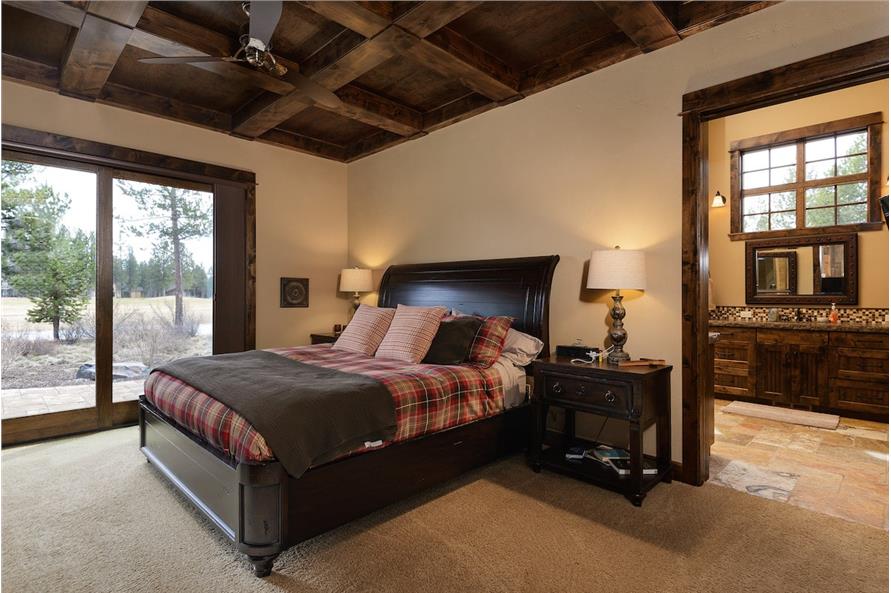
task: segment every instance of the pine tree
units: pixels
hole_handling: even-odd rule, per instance
[[[175,302],[174,313],[174,326],[181,327],[183,323],[183,263],[186,256],[184,242],[188,239],[209,235],[212,231],[212,221],[209,202],[198,192],[172,187],[134,183],[123,181],[117,183],[122,192],[133,199],[141,210],[147,214],[148,222],[129,225],[128,230],[138,237],[148,236],[159,239],[154,247],[168,248],[172,260]],[[167,286],[162,286],[159,294],[164,294]]]
[[[32,170],[30,165],[4,160],[2,184],[2,268],[5,278],[16,291],[32,300],[33,305],[27,312],[28,321],[53,323],[53,338],[58,341],[60,324],[73,322],[80,318],[95,277],[95,236],[78,231],[74,236],[61,223],[61,218],[71,205],[67,195],[59,195],[49,186],[43,185],[30,189],[23,186]]]

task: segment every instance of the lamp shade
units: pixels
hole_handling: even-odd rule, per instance
[[[643,251],[623,250],[617,248],[609,250],[596,250],[592,252],[588,273],[587,288],[592,289],[637,289],[642,290],[646,288],[646,277],[645,256]]]
[[[373,290],[373,285],[372,272],[370,269],[350,268],[341,270],[340,283],[340,291],[345,292],[368,292]]]

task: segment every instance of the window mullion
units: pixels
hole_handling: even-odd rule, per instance
[[[804,187],[805,179],[805,140],[801,139],[796,144],[797,151],[796,164],[796,229],[801,229],[805,228],[805,191]]]

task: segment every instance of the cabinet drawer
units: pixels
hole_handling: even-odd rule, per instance
[[[888,384],[865,382],[840,379],[834,379],[830,381],[829,404],[832,408],[843,410],[850,410],[875,414],[888,415]]]
[[[883,383],[887,383],[889,375],[888,352],[880,350],[865,350],[853,348],[840,348],[835,349],[835,363],[832,368],[834,377],[844,379]]]
[[[612,412],[627,413],[631,408],[630,388],[627,384],[608,381],[600,381],[592,379],[583,379],[561,375],[544,375],[544,397],[549,400],[564,400],[602,409],[606,413]]]
[[[757,343],[762,344],[787,345],[822,346],[828,343],[827,332],[797,331],[799,330],[763,330],[759,329],[757,333]]]
[[[881,349],[888,350],[888,334],[884,333],[866,333],[844,332],[830,332],[830,344],[835,346],[844,347],[866,349]]]

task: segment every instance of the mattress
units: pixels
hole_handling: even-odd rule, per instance
[[[465,424],[500,413],[505,409],[504,376],[509,376],[505,370],[495,366],[485,369],[468,366],[450,366],[413,364],[332,349],[330,343],[310,346],[270,349],[270,351],[301,362],[369,376],[383,383],[393,396],[396,411],[397,429],[393,442],[403,441]],[[160,372],[153,372],[145,383],[145,398],[167,417],[237,462],[262,463],[276,459],[274,453],[263,438],[249,422],[229,407],[182,381]],[[367,443],[360,451],[383,447],[391,442]]]

